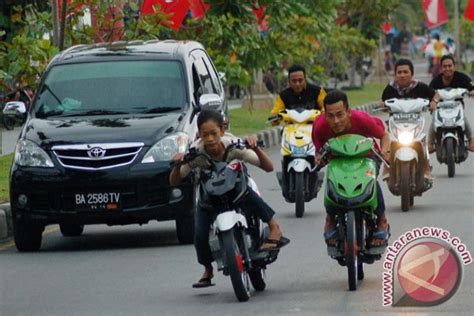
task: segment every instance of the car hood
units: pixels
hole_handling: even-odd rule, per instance
[[[114,116],[103,116],[41,119],[33,118],[29,119],[23,130],[22,137],[32,141],[42,146],[43,148],[48,149],[55,145],[94,143],[141,142],[146,146],[150,146],[160,139],[166,136],[178,131],[178,127],[182,117],[180,113],[167,113],[166,115]]]

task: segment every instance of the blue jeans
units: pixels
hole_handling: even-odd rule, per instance
[[[212,263],[213,259],[209,243],[209,233],[212,222],[214,220],[213,211],[203,208],[198,205],[196,211],[195,217],[194,238],[194,245],[196,250],[198,262],[206,267]],[[250,211],[255,212],[255,215],[263,221],[267,223],[271,220],[275,213],[273,210],[256,192],[249,188],[248,193],[239,204],[239,207],[246,211]]]

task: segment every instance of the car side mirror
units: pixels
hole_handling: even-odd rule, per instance
[[[217,110],[221,108],[223,104],[223,102],[220,96],[216,94],[203,94],[199,99],[200,110]]]
[[[26,106],[24,102],[20,101],[12,101],[6,103],[4,108],[3,110],[3,114],[6,115],[17,116],[22,116],[26,115]]]

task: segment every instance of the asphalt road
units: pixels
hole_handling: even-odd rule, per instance
[[[10,243],[0,248],[0,315],[236,315],[294,315],[377,315],[381,314],[400,315],[472,315],[474,275],[472,265],[465,266],[461,286],[453,298],[441,305],[433,307],[382,307],[382,260],[366,267],[366,276],[355,293],[347,291],[347,270],[328,257],[322,235],[325,212],[322,206],[322,196],[308,203],[305,215],[301,220],[294,217],[294,205],[284,202],[275,175],[252,169],[251,173],[256,180],[264,198],[275,210],[285,235],[291,239],[291,243],[281,251],[279,259],[267,269],[267,289],[261,293],[253,293],[249,302],[239,304],[234,295],[229,278],[217,273],[215,287],[197,290],[190,288],[203,271],[196,261],[193,247],[179,245],[175,237],[174,222],[154,223],[143,226],[108,227],[104,225],[87,226],[83,236],[75,238],[63,238],[56,227],[50,227],[45,234],[41,251],[34,253],[18,253]],[[383,184],[388,218],[392,228],[392,242],[405,232],[417,227],[430,226],[440,227],[459,237],[469,250],[474,253],[473,216],[474,192],[474,161],[472,157],[457,167],[456,178],[448,178],[446,166],[433,161],[434,187],[420,198],[415,198],[415,207],[405,214],[400,209],[400,199],[391,195]],[[276,147],[268,150],[278,169],[280,156]],[[470,121],[474,122],[474,100],[469,100],[467,110]]]

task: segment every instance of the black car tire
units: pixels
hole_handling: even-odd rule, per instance
[[[41,246],[42,238],[43,226],[37,225],[31,223],[15,220],[14,221],[14,239],[16,247],[20,252],[30,252],[39,250]]]
[[[84,229],[84,225],[70,224],[60,224],[60,230],[63,236],[68,237],[74,237],[79,236],[83,233]]]

